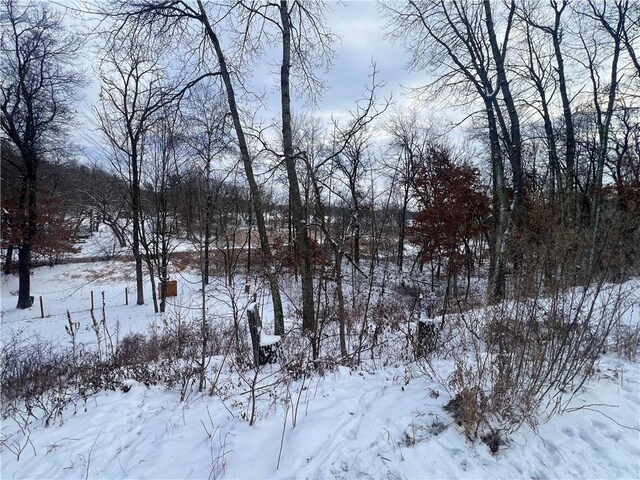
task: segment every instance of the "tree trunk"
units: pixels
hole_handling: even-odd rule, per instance
[[[201,276],[201,295],[202,307],[201,330],[201,349],[202,347],[201,356],[199,382],[199,387],[198,391],[202,393],[204,389],[206,381],[206,359],[208,334],[207,329],[207,323],[206,292],[207,278],[203,269]]]
[[[356,205],[355,212],[355,223],[353,233],[353,248],[354,262],[359,265],[360,263],[360,222],[358,208]]]
[[[7,248],[6,256],[5,257],[4,270],[3,270],[5,275],[9,275],[11,272],[13,268],[13,254],[14,246],[10,244]]]
[[[484,7],[486,18],[487,30],[492,52],[496,66],[496,70],[499,87],[502,92],[504,101],[507,108],[510,124],[509,158],[511,162],[514,194],[512,214],[517,222],[523,202],[524,188],[521,152],[522,144],[519,117],[510,89],[504,65],[504,56],[498,44],[495,31],[492,17],[491,4],[489,0],[484,0]],[[510,5],[509,28],[516,6],[513,0]],[[505,36],[505,45],[508,40],[508,36]]]
[[[284,321],[282,304],[277,273],[275,269],[264,218],[261,193],[254,176],[252,162],[236,102],[234,89],[228,69],[225,56],[223,52],[218,38],[210,24],[202,0],[197,0],[200,16],[200,20],[204,25],[206,33],[214,48],[219,64],[221,75],[225,86],[229,108],[237,138],[243,164],[248,181],[263,254],[266,273],[270,286],[274,310],[274,330],[277,335],[284,335]]]
[[[493,185],[493,215],[494,225],[490,245],[490,258],[488,292],[489,300],[498,301],[504,297],[505,279],[506,272],[505,263],[505,234],[507,229],[508,217],[506,190],[504,175],[504,170],[496,121],[491,99],[487,98],[485,102],[491,147],[491,154]]]
[[[37,232],[37,195],[35,162],[32,159],[31,168],[25,159],[25,163],[30,171],[25,178],[26,184],[27,206],[27,216],[25,228],[21,245],[19,247],[19,288],[17,308],[23,309],[31,307],[30,282],[32,247],[33,241]]]
[[[597,156],[595,183],[593,188],[591,225],[592,227],[592,238],[590,250],[590,265],[593,269],[595,263],[596,251],[598,247],[602,205],[602,197],[603,177],[604,167],[608,151],[609,131],[614,110],[618,84],[618,64],[621,51],[621,31],[624,27],[625,16],[621,11],[616,31],[607,26],[607,30],[612,37],[614,42],[614,50],[612,60],[608,95],[606,109],[603,122],[600,113],[598,115],[598,131],[600,143]],[[594,102],[599,111],[597,96],[596,82],[594,82]],[[593,72],[594,67],[590,65],[592,72],[592,78],[595,74]]]
[[[258,313],[257,304],[253,303],[251,307],[247,309],[248,322],[252,346],[253,359],[254,366],[257,370],[260,366],[260,340],[262,327],[260,318]]]
[[[291,49],[291,29],[287,1],[281,0],[280,5],[280,15],[282,24],[283,46],[283,54],[280,80],[281,92],[282,126],[284,157],[289,184],[289,196],[295,232],[295,242],[298,252],[302,289],[302,309],[303,329],[305,333],[313,335],[316,331],[313,297],[313,285],[312,266],[309,241],[304,209],[303,209],[294,155],[291,121],[290,87]]]
[[[157,313],[159,312],[158,297],[156,287],[156,280],[155,282],[156,277],[154,272],[154,268],[148,255],[147,256],[147,266],[149,274],[149,278],[151,286],[152,298],[153,303],[154,307],[154,312]]]
[[[339,338],[341,355],[345,360],[348,355],[346,340],[346,317],[342,277],[342,254],[339,249],[334,247],[336,284],[336,291],[338,303]]]
[[[404,191],[403,203],[402,203],[399,222],[399,230],[398,251],[397,256],[398,254],[397,264],[401,272],[402,271],[404,258],[404,250],[406,227],[406,220],[408,204],[409,191],[408,186],[405,186]]]
[[[554,214],[558,211],[557,207],[563,205],[564,191],[556,140],[552,119],[549,109],[550,106],[544,79],[545,74],[540,55],[533,43],[528,28],[527,31],[527,43],[529,63],[528,69],[530,77],[538,93],[541,105],[541,112],[548,149],[549,165],[548,163],[549,183],[549,196]],[[544,71],[540,74],[535,66]]]
[[[138,154],[136,146],[132,141],[131,160],[132,179],[131,190],[131,208],[133,220],[133,229],[132,250],[135,260],[136,282],[136,301],[137,305],[144,305],[144,295],[143,264],[142,254],[140,250],[140,217],[141,213],[140,208],[140,191],[138,166]]]
[[[202,271],[203,279],[203,284],[208,286],[209,282],[210,268],[209,252],[209,248],[210,228],[208,221],[206,221],[205,230],[204,240],[203,263],[203,273]]]
[[[18,247],[19,288],[17,308],[24,309],[31,307],[30,290],[30,274],[31,252],[31,245],[25,244]]]
[[[127,245],[125,232],[117,225],[117,220],[112,220],[108,219],[104,214],[102,222],[103,221],[111,230],[113,234],[116,238],[120,247],[124,249]]]
[[[575,162],[576,144],[574,126],[569,96],[568,94],[564,68],[564,61],[560,46],[561,42],[561,38],[559,31],[560,13],[556,12],[556,26],[552,34],[552,39],[557,65],[558,81],[558,85],[562,102],[563,115],[566,135],[565,146],[566,177],[565,184],[569,203],[567,213],[571,222],[575,215],[575,194],[574,190],[575,180]]]
[[[209,256],[211,232],[211,219],[213,207],[213,201],[211,189],[210,170],[211,170],[210,159],[207,157],[206,170],[206,200],[204,218],[205,225],[204,238],[204,250],[203,273],[202,271],[203,279],[203,285],[209,285],[210,269],[210,261]]]
[[[544,89],[540,85],[539,92],[541,97],[543,112],[543,118],[545,133],[548,144],[549,167],[550,179],[550,196],[554,210],[558,203],[562,204],[563,194],[563,189],[555,136]]]

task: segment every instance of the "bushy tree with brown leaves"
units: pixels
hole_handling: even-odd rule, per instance
[[[413,185],[413,193],[418,205],[418,211],[410,228],[410,241],[420,247],[420,262],[446,262],[448,276],[457,275],[465,261],[472,261],[471,241],[486,233],[490,227],[487,220],[490,216],[489,200],[481,184],[479,170],[467,164],[456,164],[447,148],[437,146],[431,146],[421,164],[418,165]]]

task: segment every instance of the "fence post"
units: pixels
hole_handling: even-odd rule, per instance
[[[94,293],[92,289],[91,294],[91,311],[95,310],[94,309]]]
[[[125,287],[125,305],[128,305],[129,304],[128,297],[128,289],[129,288]]]
[[[40,295],[39,299],[41,315],[41,318],[44,318],[44,312],[43,301],[43,297],[41,296]]]

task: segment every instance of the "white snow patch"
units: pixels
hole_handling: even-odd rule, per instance
[[[260,345],[263,346],[270,346],[280,342],[281,338],[280,336],[276,335],[271,335],[263,333],[261,333],[260,340]]]

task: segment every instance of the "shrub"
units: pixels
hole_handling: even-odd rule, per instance
[[[450,321],[458,324],[457,348],[453,349],[454,369],[446,381],[453,398],[447,407],[469,438],[485,438],[492,449],[525,423],[536,429],[540,413],[549,417],[564,410],[583,384],[595,371],[595,364],[602,353],[611,330],[623,313],[625,292],[622,286],[605,286],[601,283],[590,287],[559,291],[552,297],[520,297],[486,309],[459,315]]]

